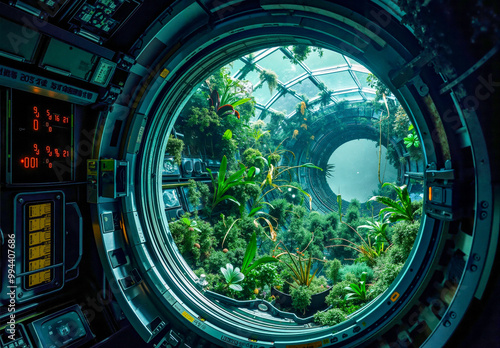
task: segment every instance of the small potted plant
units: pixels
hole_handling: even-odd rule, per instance
[[[278,245],[282,245],[285,251],[275,257],[284,264],[293,282],[284,281],[290,287],[289,294],[281,291],[275,288],[272,289],[272,293],[276,298],[276,303],[282,308],[287,308],[292,307],[301,315],[306,316],[314,314],[316,311],[324,309],[329,306],[325,303],[325,299],[328,294],[330,289],[327,287],[326,282],[317,286],[312,286],[315,282],[322,283],[316,277],[317,269],[311,274],[312,263],[313,259],[311,254],[307,258],[304,253],[307,247],[302,251],[297,250],[296,253],[291,253],[282,241]],[[282,249],[280,246],[278,250]]]

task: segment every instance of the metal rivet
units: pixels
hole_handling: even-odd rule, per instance
[[[455,312],[451,311],[449,315],[451,319],[455,319],[457,316],[457,314]]]
[[[483,211],[480,213],[480,219],[482,219],[482,220],[486,218],[488,216],[487,212]]]
[[[477,270],[477,266],[475,265],[471,265],[470,269],[473,273],[474,272]]]
[[[481,205],[481,207],[485,209],[489,207],[489,203],[486,201],[482,201],[480,205]]]
[[[473,254],[473,259],[476,261],[480,261],[481,257],[477,254],[475,254],[477,253]]]
[[[447,320],[444,322],[444,326],[447,327],[451,326],[451,322]]]
[[[23,198],[19,198],[18,201],[19,203],[23,203],[24,202]]]

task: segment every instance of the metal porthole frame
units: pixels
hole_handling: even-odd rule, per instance
[[[491,184],[488,152],[475,111],[463,109],[453,94],[440,94],[434,86],[443,82],[428,66],[397,88],[392,83],[391,74],[395,68],[402,69],[418,55],[421,49],[409,30],[400,24],[399,15],[394,8],[368,1],[350,5],[340,5],[325,1],[294,1],[265,0],[258,2],[231,1],[211,9],[196,1],[178,1],[171,6],[160,21],[155,21],[141,39],[142,46],[135,51],[135,62],[123,93],[110,111],[101,116],[94,154],[96,159],[112,158],[127,164],[128,194],[113,198],[100,197],[91,207],[94,224],[94,232],[102,263],[114,294],[126,316],[146,342],[171,338],[173,329],[181,337],[205,340],[219,346],[262,347],[310,347],[376,345],[419,339],[430,347],[442,346],[453,334],[472,300],[481,297],[492,265],[498,238],[492,212],[495,205]],[[471,183],[472,196],[463,203],[464,214],[460,219],[450,222],[426,216],[422,219],[420,232],[411,255],[397,279],[385,293],[350,319],[334,327],[305,327],[277,321],[271,322],[222,307],[206,298],[196,283],[197,279],[181,257],[169,232],[165,214],[161,207],[161,183],[160,166],[169,133],[184,102],[200,81],[216,68],[260,48],[291,44],[309,44],[336,50],[361,62],[389,86],[415,124],[425,149],[426,164],[435,163],[438,170],[447,166],[446,160],[450,160],[459,178]],[[439,263],[443,255],[463,253],[459,284],[455,289],[446,289],[446,267]],[[453,107],[461,110],[461,137],[452,137],[449,124],[442,120],[442,114]],[[108,144],[116,119],[127,120],[127,129],[121,134],[122,146],[119,150]],[[126,263],[112,264],[110,255],[119,249],[125,255]],[[440,301],[441,312],[433,317],[428,298]],[[422,326],[429,328],[416,336],[411,333]],[[111,227],[106,223],[111,218],[120,222]],[[471,154],[462,163],[463,152]]]

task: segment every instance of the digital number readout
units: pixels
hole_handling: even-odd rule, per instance
[[[53,206],[51,202],[32,204],[26,206],[27,211],[26,230],[25,228],[27,254],[26,261],[28,265],[28,271],[35,271],[52,265]],[[52,279],[52,270],[48,269],[28,275],[28,288],[32,288],[36,286],[50,282]]]
[[[12,100],[12,132],[12,183],[37,183],[70,181],[72,177],[73,165],[73,142],[72,105],[69,103],[25,92],[13,91]]]

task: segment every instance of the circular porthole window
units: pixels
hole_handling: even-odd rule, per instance
[[[161,55],[156,74],[152,73],[142,96],[137,101],[129,132],[131,145],[124,156],[131,166],[131,194],[122,199],[123,229],[131,251],[130,264],[108,269],[109,278],[133,280],[115,289],[124,310],[144,338],[150,341],[167,326],[171,329],[161,339],[219,346],[280,347],[383,345],[398,343],[419,345],[428,339],[441,340],[451,336],[457,324],[441,324],[464,310],[454,304],[456,298],[471,301],[474,291],[461,285],[475,277],[465,265],[481,247],[467,238],[478,225],[492,222],[478,219],[456,197],[458,183],[462,192],[476,190],[476,197],[486,194],[482,188],[464,185],[472,180],[466,173],[469,162],[456,161],[464,156],[463,146],[445,135],[450,125],[440,122],[442,109],[453,105],[453,100],[427,87],[426,83],[440,83],[440,77],[430,72],[411,80],[393,69],[404,69],[418,47],[412,36],[389,12],[382,12],[394,20],[389,29],[399,28],[396,36],[376,19],[382,9],[370,3],[365,15],[323,1],[312,7],[274,4],[222,14],[220,21],[188,30],[183,45],[169,46],[174,27],[149,34],[166,45],[146,45],[139,55],[142,60]],[[308,310],[296,300],[308,297],[307,290],[291,297],[295,313],[275,299],[282,294],[263,294],[272,283],[270,274],[249,298],[238,298],[250,273],[239,275],[249,262],[245,256],[252,242],[252,225],[261,231],[256,243],[264,250],[249,263],[265,255],[305,266],[307,279],[323,271],[319,264],[340,254],[342,270],[346,259],[363,257],[368,269],[373,260],[387,252],[399,258],[397,267],[391,261],[378,278],[367,269],[340,271],[320,288],[343,282],[351,289],[330,301],[330,313],[315,321],[299,314]],[[354,130],[373,134],[381,149],[385,146],[395,172],[394,184],[376,189],[392,190],[392,199],[375,201],[382,206],[362,207],[329,193],[328,174],[335,175],[346,160],[337,160],[328,168],[334,142],[337,149],[355,139],[347,139]],[[390,151],[391,137],[381,125],[387,101],[371,113],[352,104],[369,99],[362,93],[375,94],[353,68],[360,61],[386,84],[411,120],[401,131],[406,134],[392,139],[397,147]],[[278,201],[297,206],[280,226],[288,226],[281,231],[271,218]],[[254,83],[237,86],[240,98],[224,104],[223,84],[246,79]],[[379,233],[369,239],[369,221],[360,222],[361,209],[376,228],[387,222],[397,240]],[[238,180],[243,189],[259,188],[257,196],[242,200],[224,184]],[[291,65],[289,60],[316,54],[319,47],[330,59],[314,58],[319,66],[313,70],[303,62]],[[337,238],[334,246],[313,242],[324,220],[337,228],[323,231],[323,241]],[[238,131],[237,122],[244,123],[248,105],[254,110],[246,125],[255,137],[243,137]],[[294,175],[280,183],[275,168],[294,167]],[[472,157],[485,145],[471,133],[469,150]],[[424,210],[415,216],[409,197],[425,199]],[[275,70],[287,66],[274,80],[272,68],[258,65],[275,53],[280,59],[269,59]],[[178,157],[169,147],[176,139],[188,144]],[[180,10],[204,18],[199,3]],[[301,231],[299,221],[312,210],[323,213],[309,215],[308,230]],[[366,297],[381,278],[386,285],[374,297]],[[214,74],[224,65],[240,60],[232,66],[235,72]],[[107,251],[117,246],[111,243],[108,233],[100,247]],[[283,76],[301,71],[302,84]],[[331,62],[340,56],[345,60],[345,70]],[[186,107],[189,111],[184,125],[176,125]],[[245,138],[252,147],[234,149],[234,142],[244,143]],[[202,204],[208,211],[203,219],[195,217]],[[242,76],[251,59],[255,59],[255,69]],[[277,153],[281,139],[284,151],[294,152],[288,162],[285,152]],[[412,146],[422,151],[418,159],[409,152]],[[341,90],[348,77],[356,86]],[[260,201],[258,196],[266,188],[273,191]],[[198,272],[200,265],[221,272]],[[267,101],[258,103],[258,94],[267,95]],[[209,129],[212,124],[224,124],[224,129]],[[206,81],[209,76],[222,77],[221,81]],[[212,260],[213,255],[224,261],[222,266]],[[348,235],[359,234],[359,240],[349,240]],[[365,305],[356,307],[364,295]],[[292,269],[287,283],[296,276]],[[260,150],[250,156],[248,149]],[[263,148],[254,148],[260,139]],[[473,238],[489,238],[475,233]],[[194,99],[201,105],[188,105]],[[254,101],[240,102],[254,96]],[[279,119],[274,128],[268,125]],[[103,205],[97,209],[112,209]]]

